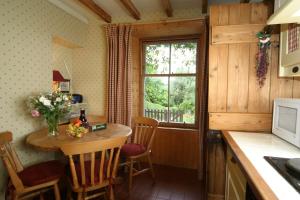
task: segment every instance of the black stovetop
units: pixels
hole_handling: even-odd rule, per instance
[[[280,158],[276,157],[264,156],[264,157],[267,161],[268,162],[284,177],[300,194],[300,174],[297,174],[286,167],[286,162],[290,159],[286,158]]]

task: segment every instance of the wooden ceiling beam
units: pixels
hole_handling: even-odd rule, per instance
[[[92,11],[99,16],[105,21],[108,23],[111,23],[112,20],[110,15],[104,10],[99,6],[92,0],[79,0],[79,2],[80,2],[87,7]]]
[[[120,0],[121,2],[126,8],[130,13],[136,20],[140,20],[140,13],[133,3],[132,2],[131,0]]]
[[[165,11],[168,17],[173,17],[173,10],[170,0],[162,0],[162,4]]]

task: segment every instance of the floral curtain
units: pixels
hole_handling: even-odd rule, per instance
[[[118,123],[130,126],[131,124],[132,90],[132,79],[131,75],[132,67],[132,60],[131,51],[132,53],[131,41],[132,25],[118,25],[113,24],[106,26],[106,33],[108,52],[108,96],[107,103],[108,123]]]

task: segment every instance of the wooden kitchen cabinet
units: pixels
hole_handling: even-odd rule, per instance
[[[225,196],[225,200],[245,200],[246,190],[246,184],[247,182],[245,177],[240,169],[236,160],[233,156],[232,152],[231,152],[230,148],[227,148],[226,169],[226,177]]]
[[[226,169],[226,157],[225,144],[223,141],[220,131],[213,130],[209,130],[207,136],[206,141],[207,139],[207,150],[206,154],[207,159],[206,168],[207,172],[206,181],[206,188],[207,200],[224,200],[225,198],[225,191]]]

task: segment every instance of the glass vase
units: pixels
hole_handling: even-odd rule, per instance
[[[48,136],[55,137],[53,136],[57,136],[59,135],[58,128],[59,118],[55,116],[48,116],[50,117],[46,118],[46,120],[48,127]]]

